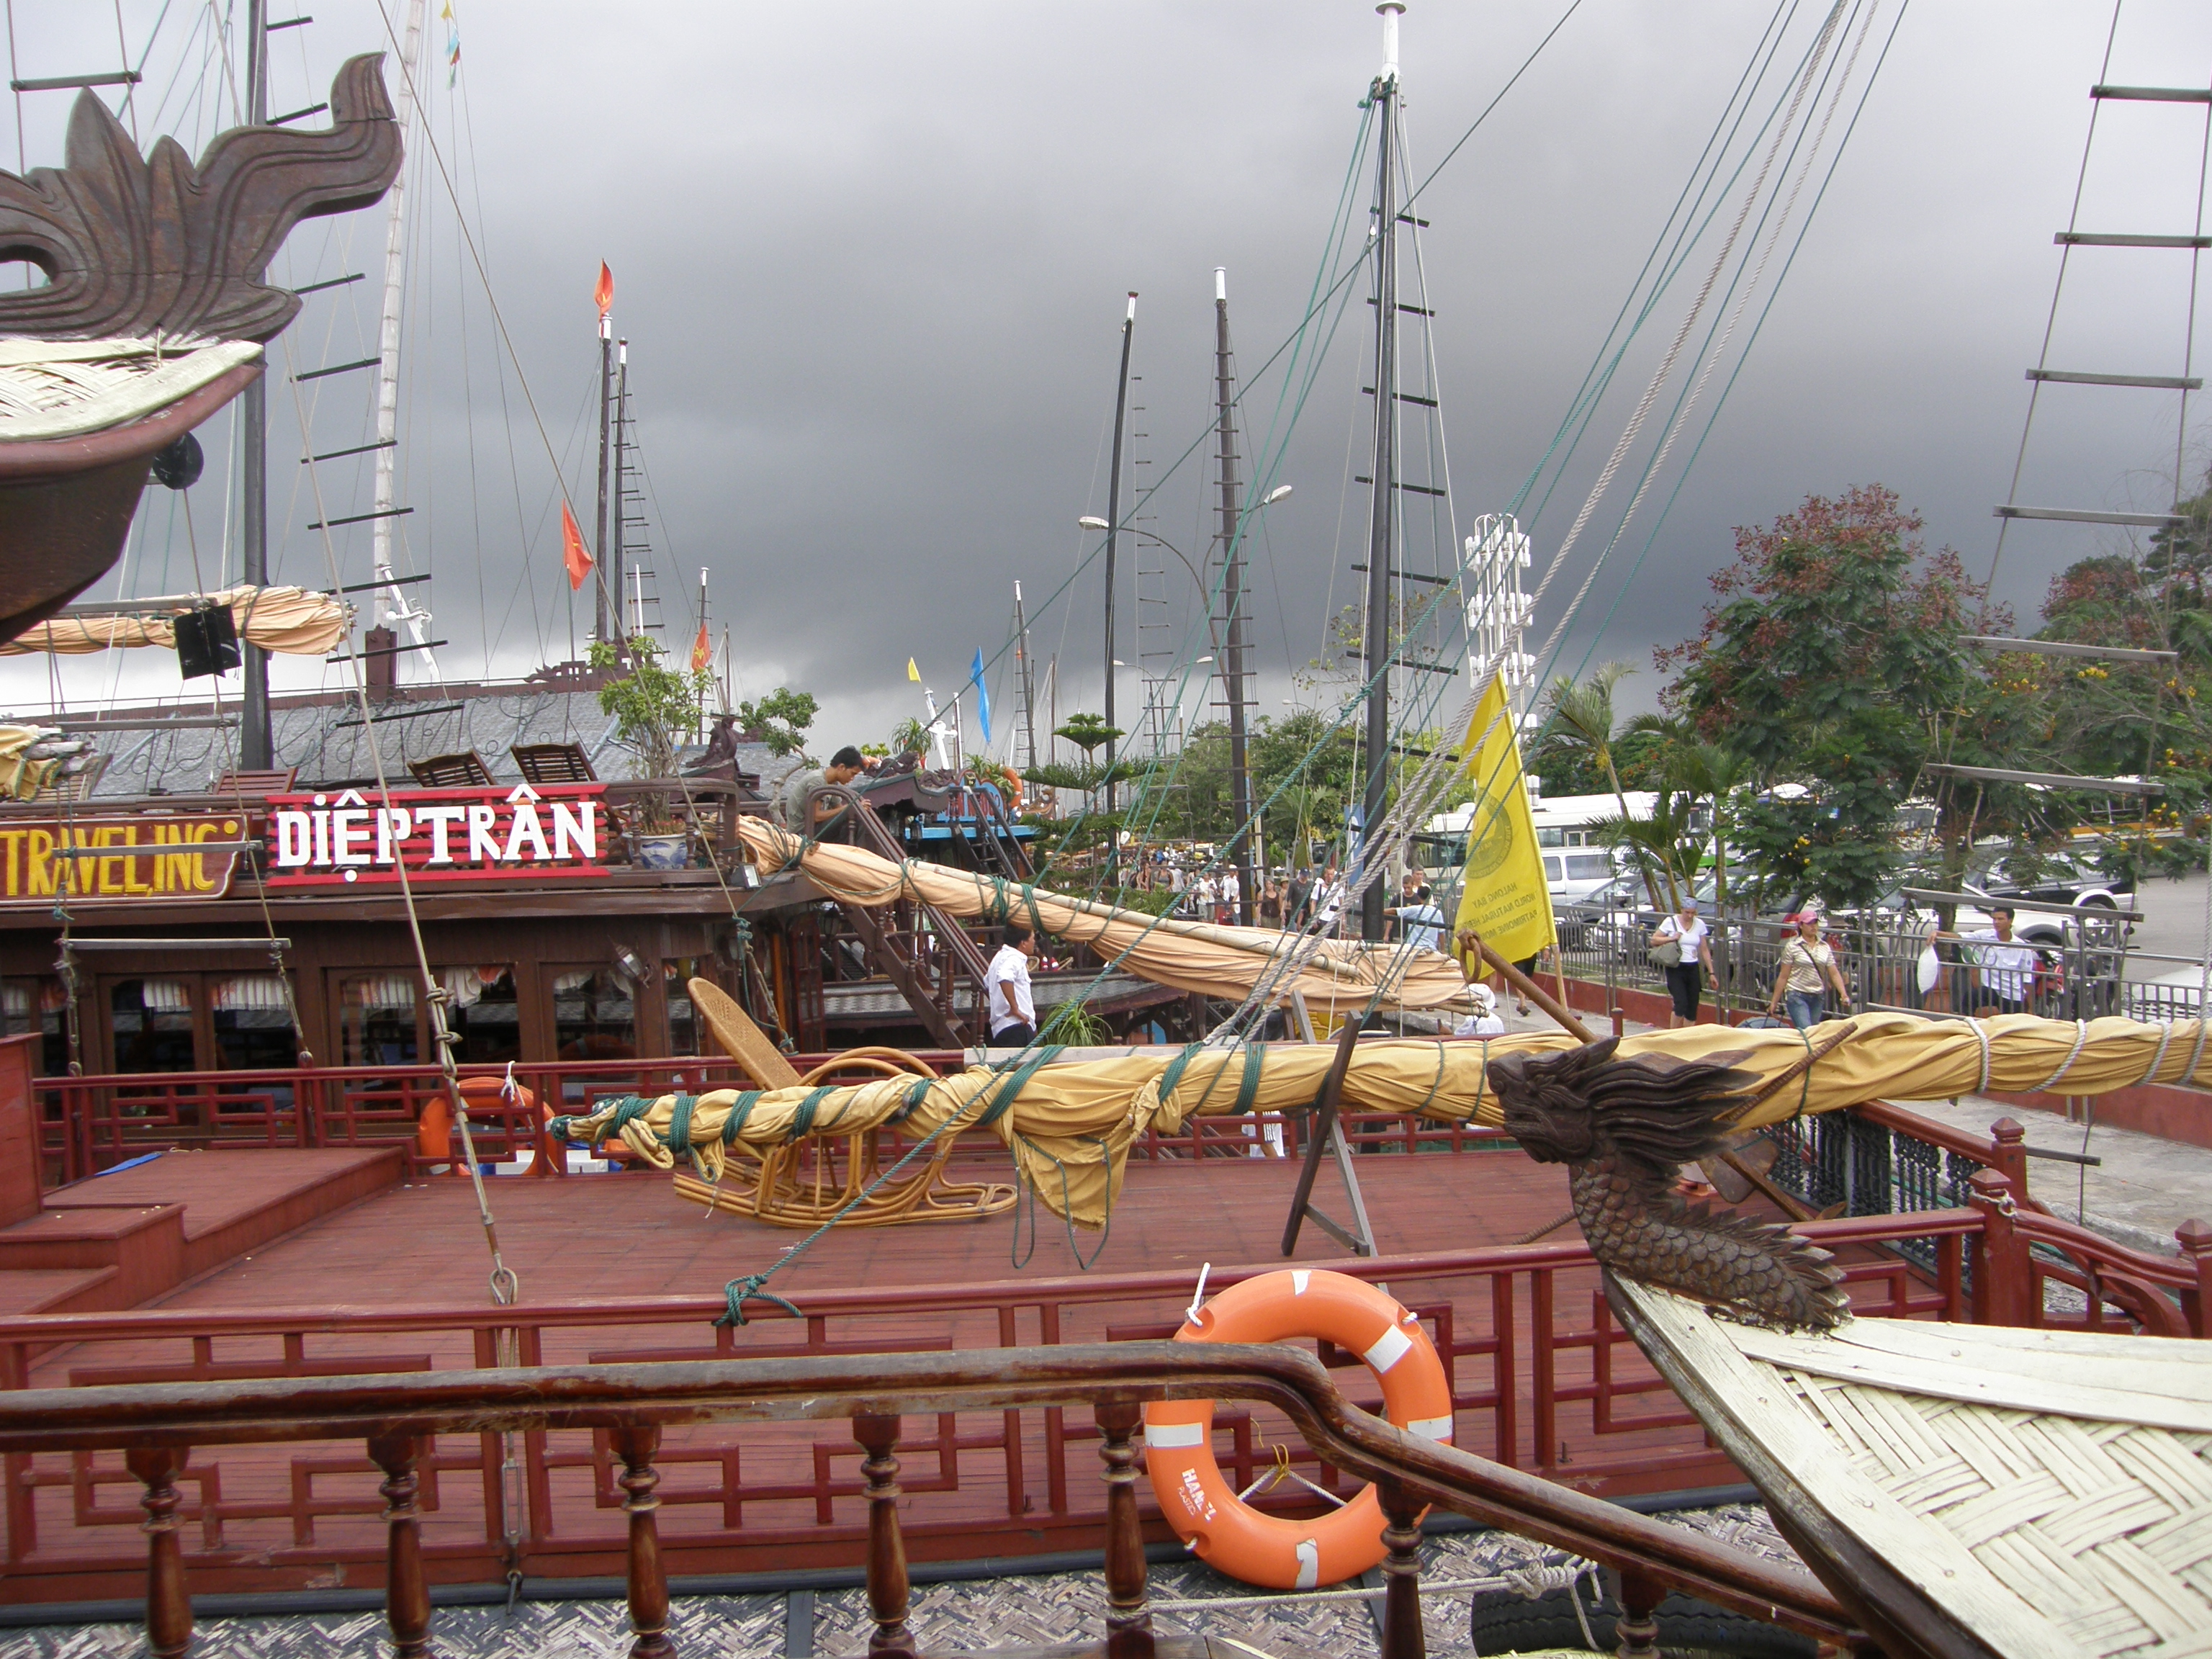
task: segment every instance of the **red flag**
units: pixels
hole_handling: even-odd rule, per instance
[[[614,283],[610,268],[603,262],[593,295],[594,301],[602,318],[605,317],[610,311],[614,295]]]
[[[580,588],[594,568],[594,561],[586,550],[580,529],[566,501],[562,505],[564,566],[574,592]]]
[[[712,663],[713,653],[708,627],[702,621],[690,654],[690,666],[694,672],[705,672]]]

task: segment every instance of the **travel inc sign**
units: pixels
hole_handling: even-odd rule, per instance
[[[373,801],[358,790],[269,796],[267,885],[271,888],[398,883],[403,866],[410,882],[507,880],[605,875],[601,855],[608,829],[603,784],[585,784],[393,790]]]

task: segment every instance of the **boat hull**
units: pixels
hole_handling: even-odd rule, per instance
[[[113,566],[121,552],[155,454],[221,410],[261,373],[259,364],[241,364],[144,419],[81,436],[0,446],[0,642],[15,638],[58,611]]]

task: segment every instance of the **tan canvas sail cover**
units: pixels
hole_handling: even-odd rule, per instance
[[[1048,1064],[1048,1048],[1006,1070],[976,1068],[937,1080],[896,1078],[836,1089],[789,1088],[749,1094],[726,1089],[692,1097],[671,1096],[560,1121],[556,1134],[592,1140],[614,1135],[663,1169],[684,1156],[714,1181],[730,1145],[757,1153],[810,1134],[842,1134],[894,1123],[916,1139],[948,1124],[988,1130],[1011,1148],[1024,1177],[1048,1206],[1086,1228],[1101,1226],[1118,1192],[1129,1146],[1149,1127],[1175,1133],[1189,1117],[1304,1108],[1315,1101],[1335,1047],[1300,1042]],[[1711,1060],[1722,1054],[1764,1080],[1765,1095],[1741,1121],[1747,1128],[1883,1098],[1930,1099],[1987,1091],[2094,1095],[2147,1082],[2212,1084],[2212,1045],[2200,1020],[2160,1027],[2115,1018],[2069,1024],[2020,1014],[1978,1022],[1927,1020],[1903,1014],[1867,1014],[1823,1026],[1817,1034],[1702,1026],[1626,1037],[1620,1052]],[[1573,1047],[1566,1035],[1531,1033],[1487,1040],[1363,1040],[1355,1049],[1341,1099],[1346,1109],[1406,1112],[1435,1121],[1501,1125],[1503,1115],[1485,1071],[1491,1055]]]
[[[904,899],[921,899],[957,917],[1018,921],[1051,936],[1089,945],[1116,966],[1153,982],[1218,998],[1240,1000],[1289,954],[1298,936],[1274,929],[1225,926],[1170,918],[1073,897],[986,875],[909,860],[896,864],[857,847],[802,843],[799,837],[763,818],[745,816],[736,825],[764,872],[798,869],[828,896],[872,908]],[[1328,940],[1311,960],[1273,986],[1270,1006],[1280,1006],[1298,990],[1315,1018],[1366,1009],[1380,982],[1382,1011],[1471,1012],[1463,976],[1454,960],[1438,951],[1352,940]]]
[[[257,588],[240,586],[208,594],[203,602],[231,609],[240,639],[275,653],[313,656],[326,653],[347,636],[347,612],[337,599],[325,593],[289,586]],[[149,611],[128,616],[63,617],[42,623],[0,647],[0,656],[40,653],[81,654],[112,648],[145,647],[175,648],[174,613]]]

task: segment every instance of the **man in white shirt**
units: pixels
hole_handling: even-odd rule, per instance
[[[1332,857],[1316,890],[1313,902],[1319,933],[1323,937],[1335,937],[1339,931],[1346,898],[1345,884]]]
[[[992,1047],[1024,1048],[1036,1039],[1036,1018],[1028,968],[1036,951],[1036,941],[1027,927],[1011,922],[1005,926],[1001,947],[990,962],[986,974],[987,1020]]]
[[[1959,936],[1968,941],[1980,941],[1974,954],[1978,964],[1979,988],[1969,995],[1972,1012],[2026,1012],[2032,1000],[2038,960],[2035,948],[2014,938],[2014,911],[2002,905],[1990,908],[1991,928]]]

